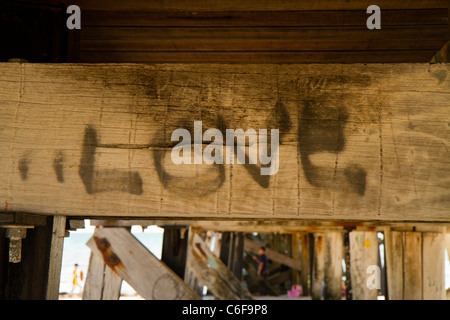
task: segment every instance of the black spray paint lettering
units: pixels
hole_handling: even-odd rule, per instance
[[[64,159],[64,155],[62,151],[60,150],[56,152],[53,163],[53,166],[58,182],[63,183],[64,181],[63,163]]]
[[[348,115],[345,108],[338,105],[336,106],[326,105],[324,100],[319,99],[312,101],[306,101],[302,111],[299,115],[298,146],[305,176],[310,184],[319,187],[329,188],[335,190],[347,190],[363,196],[365,192],[366,184],[366,171],[355,164],[350,165],[342,169],[338,167],[337,155],[344,150],[345,145],[344,128],[348,118]],[[312,163],[310,156],[322,152],[327,152],[336,154],[336,162],[334,167],[327,167],[317,166]]]
[[[109,169],[95,170],[95,156],[98,143],[96,130],[91,126],[87,126],[85,131],[79,168],[79,175],[83,183],[88,194],[92,194],[100,192],[115,191],[127,192],[131,194],[141,195],[143,191],[142,186],[142,180],[138,172],[127,171],[118,169]]]

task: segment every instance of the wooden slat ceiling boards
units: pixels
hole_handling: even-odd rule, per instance
[[[80,32],[79,55],[73,62],[101,63],[106,62],[126,62],[149,63],[172,62],[195,63],[199,62],[218,63],[314,63],[429,62],[449,38],[448,0],[407,1],[399,0],[382,0],[375,2],[381,9],[381,30],[369,30],[365,24],[369,15],[366,11],[373,1],[311,1],[307,0],[259,1],[254,0],[246,1],[211,0],[195,1],[178,0],[150,1],[139,0],[131,1],[78,1],[82,12],[82,28]]]

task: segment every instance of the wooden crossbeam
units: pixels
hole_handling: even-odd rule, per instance
[[[123,228],[100,228],[95,231],[93,237],[89,240],[87,244],[95,254],[100,255],[105,263],[110,268],[129,284],[143,297],[150,300],[158,300],[165,299],[170,300],[199,299],[200,297],[179,278],[173,271],[160,261],[147,249],[128,231]]]
[[[309,219],[347,221],[417,221],[448,222],[450,181],[448,176],[450,128],[448,120],[449,66],[445,64],[323,65],[56,65],[10,63],[0,65],[0,176],[3,182],[0,187],[1,212],[9,211],[94,217],[156,217],[196,219]],[[279,171],[273,175],[261,175],[261,163],[250,164],[247,149],[246,164],[174,164],[171,159],[172,148],[178,141],[171,141],[171,135],[178,127],[193,131],[194,121],[202,121],[203,129],[218,129],[221,133],[228,129],[279,129]],[[203,147],[210,145],[203,140]]]

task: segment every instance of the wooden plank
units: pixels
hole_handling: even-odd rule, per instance
[[[47,285],[46,300],[58,300],[59,296],[59,290],[61,270],[63,250],[66,222],[66,216],[54,216],[53,218],[52,229],[51,244],[49,260],[48,281]]]
[[[9,63],[0,65],[0,128],[0,148],[0,174],[5,182],[0,187],[0,199],[7,201],[9,211],[88,216],[155,217],[197,219],[274,219],[297,220],[303,219],[361,221],[416,221],[449,222],[448,168],[450,129],[448,122],[449,66],[441,64],[325,65],[55,65]],[[258,167],[247,165],[174,165],[170,159],[171,133],[179,127],[191,128],[195,120],[203,121],[203,128],[216,128],[224,122],[226,128],[278,128],[281,134],[279,172],[274,176],[262,176],[256,173]],[[57,179],[62,170],[64,179]]]
[[[324,300],[342,300],[342,278],[343,274],[342,261],[344,257],[343,254],[343,234],[340,232],[331,232],[325,232],[324,236],[325,240],[324,265],[324,282],[325,286],[324,295]]]
[[[120,291],[122,283],[122,279],[113,269],[106,267],[105,268],[104,281],[104,285],[102,293],[102,300],[119,300],[120,296]]]
[[[422,300],[422,253],[422,233],[418,232],[405,232],[404,235],[405,238],[404,243],[404,298],[406,300]]]
[[[446,300],[445,281],[445,242],[444,233],[423,232],[422,235],[423,246],[422,247],[422,276],[423,300]]]
[[[325,244],[324,233],[314,233],[314,249],[313,266],[312,275],[311,292],[311,296],[313,300],[320,300],[322,296],[324,280],[325,280],[325,269],[324,271],[325,265]]]
[[[220,259],[213,255],[198,234],[191,228],[189,232],[188,257],[187,262],[187,268],[192,271],[201,282],[208,287],[208,290],[212,292],[217,299],[233,300],[240,299],[251,299],[252,297],[246,288],[243,287],[241,283],[231,271]]]
[[[369,289],[367,285],[367,281],[370,275],[367,272],[368,267],[373,265],[377,266],[378,252],[378,246],[377,233],[368,231],[353,231],[349,233],[350,239],[351,278],[352,290],[354,300],[377,300],[377,289]]]
[[[257,64],[261,63],[268,64],[282,63],[286,64],[311,63],[410,63],[429,62],[435,53],[435,50],[408,50],[408,55],[401,51],[388,50],[384,51],[315,51],[309,52],[295,51],[291,52],[277,51],[251,52],[233,52],[207,51],[195,52],[189,51],[167,52],[150,52],[128,51],[124,52],[110,51],[81,51],[79,61],[85,63],[200,63],[238,63]]]
[[[222,0],[217,1],[203,0],[193,2],[185,0],[168,0],[153,2],[155,1],[137,0],[128,2],[124,2],[119,0],[100,0],[94,1],[82,0],[77,3],[87,10],[105,10],[106,7],[109,10],[132,11],[157,10],[199,11],[280,11],[303,10],[366,10],[372,3],[371,1],[361,0],[356,1],[334,0],[317,1],[299,0],[287,0],[280,2],[276,2],[269,0],[228,1]],[[446,0],[420,0],[406,2],[400,1],[378,0],[377,5],[384,9],[411,9],[434,8],[447,8],[447,4]]]
[[[100,26],[148,26],[182,26],[187,27],[200,26],[204,27],[233,26],[301,26],[305,27],[318,26],[365,26],[368,15],[364,10],[358,10],[286,11],[190,11],[160,10],[128,12],[105,10],[83,10],[83,27]],[[387,10],[383,9],[382,26],[401,25],[447,24],[447,9],[415,9]]]
[[[368,33],[367,27],[364,25],[357,27],[312,27],[308,28],[298,27],[132,27],[85,27],[81,36],[81,42],[88,40],[141,40],[146,39],[155,41],[172,39],[181,41],[180,48],[183,48],[183,39],[189,39],[194,40],[201,44],[202,40],[219,39],[222,41],[227,40],[237,40],[244,41],[260,39],[273,40],[294,40],[299,41],[320,39],[325,41],[340,40],[365,40],[414,39],[441,39],[445,43],[447,31],[447,24],[431,25],[396,26],[384,27],[376,33]],[[132,48],[128,51],[133,51]]]
[[[388,284],[388,300],[403,300],[404,295],[403,288],[404,290],[403,279],[404,276],[403,263],[404,254],[403,249],[403,233],[396,231],[391,231],[387,227],[384,236],[385,234],[386,254],[387,282]]]
[[[199,296],[186,285],[173,271],[160,261],[150,252],[129,232],[122,228],[101,228],[95,230],[93,237],[88,241],[87,245],[98,254],[102,254],[104,262],[115,272],[139,293],[144,299],[155,300],[166,299],[170,300],[193,299],[199,299]]]
[[[310,262],[309,245],[310,247],[309,238],[309,234],[305,232],[300,234],[301,247],[300,245],[301,251],[300,261],[301,263],[301,268],[300,279],[303,290],[303,296],[309,296],[310,288]]]
[[[242,220],[204,219],[192,220],[168,218],[162,219],[148,218],[150,219],[112,220],[102,220],[90,219],[91,226],[126,227],[130,227],[134,225],[138,225],[144,228],[154,225],[164,227],[169,225],[181,227],[191,226],[204,231],[211,231],[222,232],[229,231],[250,233],[254,232],[267,233],[298,233],[324,231],[342,231],[346,228],[355,228],[360,231],[375,231],[384,232],[387,226],[396,231],[410,231],[414,230],[424,232],[439,232],[450,223],[442,223],[430,222],[426,223],[408,222],[370,221],[347,221],[315,220],[311,219],[305,220],[271,219],[259,220]],[[216,256],[220,256],[220,246],[215,246],[215,250],[218,249]],[[220,244],[221,233],[217,238]]]
[[[86,277],[85,286],[84,284],[82,299],[85,300],[102,300],[102,294],[104,283],[104,278],[105,264],[101,256],[92,252],[91,252],[88,269]]]
[[[300,260],[297,260],[290,257],[284,254],[277,252],[274,250],[266,247],[266,251],[265,252],[268,258],[269,259],[280,263],[297,270],[301,270],[301,264]],[[244,248],[257,254],[259,250],[262,245],[262,244],[256,242],[248,239],[244,239]]]

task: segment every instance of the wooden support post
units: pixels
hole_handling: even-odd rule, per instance
[[[194,228],[190,228],[189,233],[188,253],[187,266],[188,270],[192,271],[201,282],[208,287],[208,290],[212,292],[217,299],[229,299],[233,300],[240,299],[252,299],[251,294],[243,287],[241,283],[226,265],[211,252],[204,242],[196,232]]]
[[[91,253],[87,275],[83,293],[83,300],[118,300],[120,297],[120,291],[122,283],[122,278],[106,265],[101,257],[97,254]]]
[[[1,63],[0,68],[0,127],[2,131],[0,137],[0,174],[4,182],[0,186],[0,198],[9,203],[0,205],[0,211],[23,211],[51,215],[61,212],[71,216],[103,217],[112,213],[117,217],[250,220],[261,222],[268,219],[358,221],[449,221],[448,180],[448,158],[448,99],[450,91],[450,66],[446,64],[302,65],[187,65],[183,64],[147,65],[80,65],[17,63]],[[176,128],[192,130],[195,121],[202,121],[202,128],[219,128],[222,137],[225,129],[251,128],[255,130],[280,128],[279,161],[271,163],[271,175],[262,175],[260,164],[230,165],[229,161],[212,166],[204,163],[199,167],[206,174],[200,174],[189,164],[174,165],[170,158],[170,136]],[[336,157],[344,162],[336,168]],[[230,96],[240,97],[231,104]],[[373,177],[383,177],[383,184]],[[274,78],[279,89],[274,91]],[[249,109],[256,112],[249,118]],[[386,161],[394,155],[396,161]]]
[[[26,238],[22,239],[22,244],[21,261],[18,263],[9,263],[9,240],[5,236],[6,229],[0,228],[0,299],[31,300],[58,299],[58,293],[63,243],[63,239],[65,224],[65,217],[57,216],[49,216],[44,218],[40,224],[28,229]]]
[[[351,231],[347,229],[344,234],[343,237],[344,252],[345,268],[346,268],[345,273],[345,296],[346,300],[352,300],[352,295],[351,274],[351,269],[350,248],[350,242],[349,231]]]
[[[445,283],[445,242],[444,233],[426,232],[422,232],[422,280],[423,300],[446,300]]]
[[[371,289],[367,286],[367,282],[369,275],[367,272],[369,266],[377,266],[378,252],[378,244],[377,233],[372,231],[352,231],[350,234],[350,248],[351,270],[351,276],[353,299],[356,300],[377,300],[377,289]]]
[[[422,300],[422,236],[420,232],[404,232],[404,283],[403,281],[404,288],[404,300]]]
[[[186,266],[187,248],[188,238],[188,232],[186,228],[180,227],[165,226],[164,231],[162,251],[161,260],[177,274],[180,278],[184,279],[185,270]]]
[[[343,236],[341,232],[334,232],[330,231],[325,233],[325,243],[324,262],[325,276],[324,280],[325,284],[324,299],[329,300],[342,300],[342,279],[343,271],[342,267],[343,253]]]
[[[301,244],[298,233],[294,232],[291,236],[291,257],[295,260],[299,260],[301,265],[300,257],[301,252],[300,248]],[[300,275],[301,271],[293,269],[292,270],[291,275],[292,283],[295,284],[299,284],[300,282]]]
[[[93,237],[89,240],[87,244],[95,254],[99,255],[107,265],[110,268],[131,285],[140,295],[146,299],[156,300],[165,299],[169,300],[188,299],[199,299],[200,297],[190,288],[169,268],[164,263],[160,261],[149,251],[128,231],[123,228],[101,228],[95,230]]]
[[[63,249],[66,221],[66,216],[54,216],[53,218],[51,240],[51,245],[50,249],[49,262],[48,279],[46,297],[47,300],[58,300],[59,294],[59,289],[61,269]]]
[[[322,291],[324,279],[324,270],[325,264],[324,266],[325,252],[324,244],[325,240],[324,237],[325,237],[323,233],[314,233],[314,265],[312,273],[311,296],[313,300],[320,300],[322,296]]]
[[[404,254],[403,249],[403,233],[398,231],[392,231],[388,228],[386,228],[384,234],[385,234],[386,254],[387,281],[388,285],[388,300],[403,300],[404,293],[403,280],[403,276],[404,272],[403,267],[403,258]]]
[[[303,296],[309,296],[310,292],[310,258],[309,249],[310,243],[309,238],[309,234],[305,232],[301,233],[299,237],[301,251],[300,258],[301,267],[300,265],[301,272],[300,275],[300,282],[302,286],[303,292]]]

